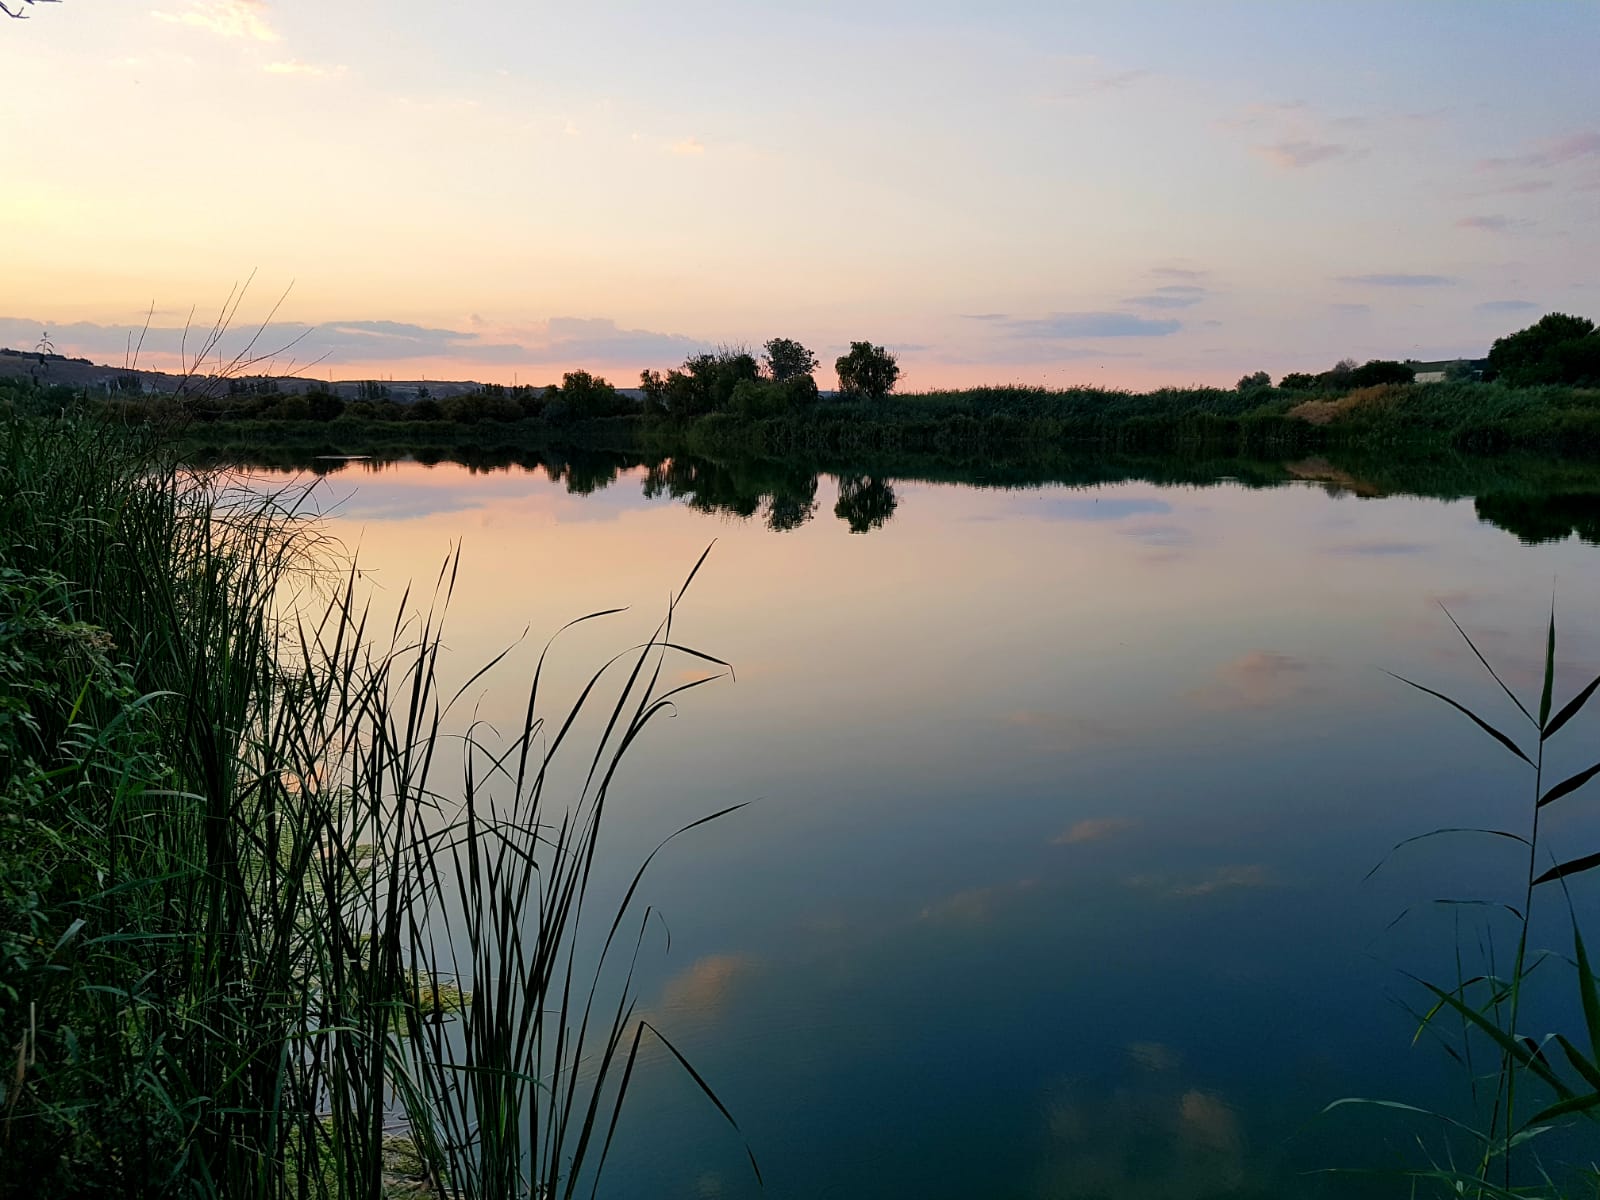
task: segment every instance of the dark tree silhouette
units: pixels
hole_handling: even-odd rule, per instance
[[[883,347],[864,341],[852,342],[849,353],[838,358],[835,365],[841,392],[850,397],[880,400],[893,390],[900,373],[895,357]]]
[[[1355,387],[1368,387],[1383,384],[1405,384],[1413,382],[1415,377],[1415,369],[1405,364],[1392,360],[1370,360],[1352,371],[1351,384]]]
[[[1486,378],[1495,378],[1514,387],[1544,384],[1578,384],[1600,379],[1600,336],[1592,320],[1560,313],[1550,313],[1529,327],[1495,341],[1489,353]]]
[[[819,363],[814,353],[797,341],[785,338],[773,338],[765,344],[765,360],[769,377],[775,383],[803,376],[811,377]]]

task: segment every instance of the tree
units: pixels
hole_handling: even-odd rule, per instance
[[[1499,380],[1514,387],[1542,384],[1577,383],[1596,376],[1595,367],[1600,360],[1600,337],[1592,320],[1560,313],[1550,313],[1529,327],[1496,340],[1490,350],[1485,378]]]
[[[1351,387],[1367,387],[1385,384],[1408,384],[1414,381],[1416,371],[1412,367],[1394,360],[1370,360],[1351,373]]]
[[[28,15],[27,9],[20,6],[16,0],[0,0],[0,12],[9,17],[19,19],[25,19]],[[30,5],[40,2],[49,3],[59,2],[59,0],[21,0],[21,4]]]
[[[1285,374],[1280,380],[1278,386],[1281,390],[1298,391],[1311,391],[1317,386],[1317,378],[1308,373],[1296,372]]]
[[[784,338],[773,338],[765,344],[765,358],[768,377],[774,382],[779,383],[802,376],[811,377],[819,364],[814,353],[795,340]]]
[[[643,395],[643,407],[645,412],[652,414],[664,411],[666,407],[667,381],[658,371],[648,369],[641,371],[640,384]]]
[[[1328,390],[1343,390],[1352,387],[1357,365],[1354,359],[1347,357],[1336,363],[1334,367],[1318,376],[1317,381],[1318,385]]]
[[[620,399],[613,385],[601,377],[595,376],[583,370],[564,373],[560,390],[560,399],[565,401],[573,415],[580,418],[603,417],[613,415],[619,411]]]
[[[1264,371],[1258,371],[1252,374],[1245,375],[1238,381],[1237,390],[1241,392],[1246,392],[1271,388],[1272,384],[1270,375]]]
[[[306,393],[308,416],[315,421],[330,421],[339,417],[345,408],[343,401],[336,395],[325,388],[313,388]]]
[[[840,391],[848,397],[881,400],[893,390],[900,373],[895,357],[882,346],[876,346],[866,341],[852,342],[849,353],[837,359],[835,365]]]
[[[715,352],[692,355],[684,361],[682,369],[669,371],[662,383],[661,399],[667,412],[677,418],[700,416],[707,413],[727,411],[732,407],[735,393],[741,382],[760,380],[760,368],[755,358],[746,348],[723,346]]]

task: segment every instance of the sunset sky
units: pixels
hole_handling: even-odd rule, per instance
[[[276,365],[344,378],[471,378],[544,383],[580,366],[624,384],[708,345],[798,337],[830,364],[852,338],[884,343],[900,355],[907,389],[972,383],[1231,384],[1244,371],[1321,370],[1338,358],[1470,356],[1551,309],[1600,318],[1600,5],[1590,0],[1266,3],[866,0],[425,3],[414,0],[62,0],[0,24],[0,72],[9,100],[0,138],[0,344],[30,348],[47,328],[60,352],[116,362],[154,302],[142,365],[173,366],[185,317],[207,325],[232,286],[255,272],[237,324],[256,326],[288,289],[263,348],[310,330]]]

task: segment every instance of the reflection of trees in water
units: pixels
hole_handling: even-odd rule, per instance
[[[310,472],[319,476],[346,473],[376,473],[407,462],[428,466],[457,462],[475,475],[518,469],[540,473],[573,495],[588,496],[614,484],[625,473],[645,466],[645,497],[669,496],[701,512],[748,519],[759,516],[768,530],[793,531],[817,517],[819,474],[812,466],[776,458],[710,459],[682,456],[670,459],[620,451],[489,446],[416,446],[349,459],[337,443],[326,446],[262,446],[208,451],[190,459],[194,463]],[[1600,472],[1577,473],[1569,463],[1557,479],[1519,474],[1517,460],[1483,459],[1445,465],[1439,474],[1414,479],[1398,466],[1378,484],[1360,484],[1361,474],[1323,482],[1330,494],[1475,495],[1477,517],[1529,543],[1559,541],[1574,535],[1587,543],[1600,546]],[[918,477],[1004,487],[1089,487],[1135,479],[1166,485],[1214,483],[1223,478],[1254,488],[1305,477],[1304,462],[1278,475],[1263,470],[1249,476],[1240,465],[1204,464],[1159,460],[1128,462],[1103,458],[1038,465],[987,464],[982,471],[949,468]],[[834,513],[855,533],[881,528],[896,512],[897,498],[888,474],[841,473]],[[1319,470],[1343,472],[1324,462]]]
[[[772,460],[749,460],[730,465],[724,462],[690,458],[676,458],[649,465],[644,485],[645,497],[668,495],[699,511],[747,519],[765,510],[764,523],[775,532],[794,530],[811,519],[816,513],[817,474],[806,469]]]
[[[1580,493],[1522,494],[1492,493],[1475,499],[1475,509],[1480,519],[1512,533],[1525,543],[1560,541],[1574,534],[1589,544],[1600,545],[1600,493]]]
[[[892,485],[876,476],[848,475],[839,478],[839,498],[834,510],[836,515],[847,523],[852,533],[865,533],[882,526],[891,518],[898,503]]]

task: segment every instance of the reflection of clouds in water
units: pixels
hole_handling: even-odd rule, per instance
[[[1302,698],[1315,690],[1310,680],[1311,664],[1294,656],[1275,651],[1256,649],[1220,665],[1215,672],[1213,685],[1190,691],[1189,698],[1203,708],[1227,711],[1266,708],[1288,700]]]
[[[690,1012],[700,1015],[715,1015],[723,1009],[732,993],[750,974],[754,963],[746,956],[733,954],[702,956],[684,971],[668,980],[662,989],[662,1008],[668,1012]]]
[[[1438,610],[1442,607],[1457,612],[1483,597],[1475,593],[1459,589],[1428,593],[1423,598],[1423,603],[1432,616],[1437,617],[1441,615]]]
[[[1082,819],[1051,840],[1053,845],[1075,845],[1099,840],[1134,828],[1140,823],[1132,818],[1104,817]]]
[[[643,471],[639,468],[622,469],[613,481],[586,494],[572,494],[564,483],[550,482],[547,471],[518,468],[476,474],[457,464],[398,463],[369,468],[358,464],[318,479],[308,501],[313,511],[341,521],[399,521],[470,511],[481,511],[511,504],[548,512],[562,523],[607,522],[625,513],[671,503],[666,497],[652,498],[642,495]],[[290,479],[305,479],[305,475],[261,477],[279,485]]]
[[[1047,497],[1022,506],[1020,511],[1051,520],[1094,522],[1113,522],[1135,516],[1170,513],[1173,507],[1167,502],[1152,498],[1092,497]]]
[[[1193,540],[1193,533],[1185,527],[1167,523],[1132,526],[1119,532],[1153,549],[1174,551],[1189,546]]]
[[[1016,895],[1029,891],[1037,886],[1037,880],[1025,879],[1013,883],[964,889],[931,902],[921,910],[918,920],[935,924],[978,925],[992,920],[998,907]]]
[[[1003,714],[999,719],[1005,726],[1037,735],[1038,740],[1046,742],[1068,741],[1077,744],[1114,742],[1127,736],[1126,730],[1100,718],[1048,710],[1020,709]]]
[[[1325,547],[1321,553],[1340,556],[1385,557],[1421,555],[1435,549],[1433,545],[1422,543],[1376,540],[1370,540],[1345,543]]]
[[[1152,1041],[1134,1041],[1127,1046],[1128,1055],[1135,1064],[1146,1070],[1155,1071],[1169,1071],[1177,1069],[1181,1065],[1182,1057],[1181,1052],[1163,1043]]]
[[[1180,1100],[1180,1127],[1186,1140],[1191,1142],[1192,1148],[1202,1153],[1220,1156],[1227,1164],[1230,1184],[1236,1184],[1242,1175],[1242,1140],[1237,1114],[1216,1094],[1190,1088]]]
[[[1141,874],[1128,877],[1124,882],[1128,888],[1155,891],[1182,898],[1198,898],[1226,891],[1277,886],[1277,880],[1265,866],[1260,864],[1245,864],[1220,867],[1199,880],[1176,880],[1169,876],[1157,874]]]
[[[1220,1094],[1173,1077],[1179,1063],[1177,1053],[1158,1043],[1133,1044],[1157,1056],[1156,1064],[1134,1059],[1139,1072],[1098,1093],[1082,1082],[1061,1087],[1046,1110],[1044,1159],[1035,1173],[1033,1194],[1053,1200],[1088,1200],[1114,1196],[1120,1200],[1185,1200],[1218,1195],[1261,1185],[1246,1168],[1245,1137],[1238,1115]]]

